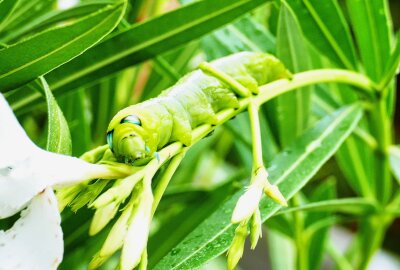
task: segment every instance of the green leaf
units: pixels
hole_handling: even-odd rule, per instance
[[[46,75],[47,80],[55,96],[72,90],[78,87],[91,84],[118,71],[146,60],[198,38],[207,33],[231,21],[266,2],[262,0],[242,0],[238,1],[222,0],[218,1],[204,0],[193,3],[142,23],[135,24],[129,29],[120,33],[116,34],[90,49],[80,56]],[[13,109],[17,111],[28,104],[33,105],[39,102],[40,96],[26,89],[18,89],[11,97],[7,97],[10,101]]]
[[[4,0],[0,1],[0,32],[2,29],[4,24],[7,20],[7,19],[11,14],[13,11],[13,10],[18,2],[18,0]]]
[[[4,42],[8,43],[20,38],[24,35],[29,34],[40,31],[68,20],[76,19],[85,16],[98,10],[114,3],[113,1],[109,0],[99,0],[95,1],[81,3],[69,9],[65,10],[57,10],[46,13],[39,17],[31,20],[27,23],[20,26],[16,28],[12,31],[8,31],[5,36],[0,39]]]
[[[116,26],[120,19],[124,10],[123,2],[105,8],[71,24],[48,30],[28,39],[15,44],[0,51],[0,89],[4,91],[10,90],[22,85],[46,73],[77,56],[92,46],[111,31]]]
[[[389,151],[390,157],[390,163],[392,172],[399,184],[400,184],[400,147],[398,146],[391,146]]]
[[[4,28],[0,32],[0,40],[9,33],[10,33],[27,24],[43,14],[52,10],[55,5],[56,0],[18,0],[15,7],[5,23],[1,26]]]
[[[279,188],[285,197],[289,199],[304,186],[307,182],[318,170],[323,165],[327,159],[331,157],[344,140],[352,131],[361,117],[362,111],[359,105],[352,105],[341,109],[317,123],[314,127],[306,132],[290,147],[276,157],[269,168],[270,179],[272,183],[278,184]],[[238,198],[244,192],[240,191],[236,193],[193,231],[152,269],[195,269],[215,257],[227,250],[234,234],[235,226],[230,223],[231,214]],[[281,207],[268,198],[264,198],[260,204],[263,222],[280,209]]]
[[[246,16],[236,22],[216,31],[202,39],[202,41],[204,50],[207,56],[207,60],[210,61],[227,55],[233,53],[247,50],[257,52],[264,52],[275,53],[275,37],[272,36],[265,27],[257,22],[251,16]]]
[[[192,69],[191,60],[196,53],[198,52],[199,48],[199,42],[195,41],[190,43],[183,47],[167,52],[161,56],[169,63],[176,73],[180,74],[184,74]],[[155,68],[151,75],[147,81],[146,85],[141,94],[140,100],[145,100],[158,95],[163,90],[176,83],[176,79],[172,79],[168,76],[165,76]]]
[[[278,133],[280,143],[282,147],[286,146],[298,136],[307,128],[310,111],[311,88],[307,87],[280,96],[273,100],[269,105],[270,118],[276,127],[275,129]],[[289,70],[295,73],[306,70],[310,68],[310,61],[306,44],[298,22],[292,10],[285,4],[281,4],[277,33],[277,56],[285,65]]]
[[[391,37],[392,33],[390,15],[388,5],[388,1],[384,0],[349,0],[346,1],[351,22],[353,27],[361,58],[368,76],[375,81],[379,81],[384,74],[383,73],[389,59],[391,50]]]
[[[86,93],[83,88],[59,100],[59,104],[64,114],[66,119],[69,124],[69,128],[71,133],[71,138],[73,142],[72,153],[73,156],[79,156],[83,154],[83,152],[88,151],[92,145],[91,140],[91,119],[92,115],[89,109]]]
[[[382,89],[383,89],[388,86],[388,85],[394,78],[399,71],[400,65],[400,33],[397,33],[397,35],[396,44],[394,49],[386,66],[383,78],[379,85],[381,90]]]
[[[55,70],[46,77],[51,87],[58,92],[66,91],[92,82],[128,67],[146,60],[197,38],[235,19],[239,16],[266,2],[263,0],[242,0],[238,1],[222,0],[218,1],[208,0],[203,1],[198,1],[140,24],[135,24],[128,30],[121,33],[117,34],[87,51],[86,53],[67,64]]]
[[[356,69],[356,62],[355,51],[348,26],[342,12],[339,7],[337,1],[333,0],[288,0],[286,1],[295,13],[302,28],[304,35],[317,50],[328,58],[334,63],[340,67],[344,67],[350,69]]]
[[[71,154],[72,146],[71,138],[68,125],[66,120],[53,95],[47,83],[43,77],[40,78],[41,89],[44,93],[47,102],[48,116],[48,131],[47,144],[46,149],[49,151],[69,155]]]

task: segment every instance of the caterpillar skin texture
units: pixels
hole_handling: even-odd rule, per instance
[[[107,140],[110,147],[118,161],[138,165],[153,157],[156,151],[170,143],[178,141],[187,146],[191,145],[191,131],[198,126],[206,123],[211,124],[216,124],[216,113],[226,108],[237,108],[239,104],[238,97],[230,86],[198,69],[186,75],[171,87],[165,90],[157,97],[128,107],[118,112],[110,123],[107,132]],[[228,75],[253,92],[257,92],[257,87],[266,83],[283,78],[288,78],[290,74],[279,60],[271,55],[263,53],[241,52],[214,61],[210,63],[212,67]]]

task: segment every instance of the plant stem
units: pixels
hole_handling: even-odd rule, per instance
[[[314,84],[331,82],[334,83],[343,83],[352,85],[358,87],[361,92],[370,96],[375,96],[374,89],[377,88],[374,82],[373,82],[367,77],[361,74],[355,72],[337,69],[319,69],[295,74],[291,80],[278,80],[260,87],[260,92],[257,96],[258,103],[262,104],[277,96],[295,89]]]
[[[370,117],[369,122],[371,126],[371,131],[377,142],[377,147],[374,154],[375,168],[375,173],[373,181],[376,201],[380,204],[382,211],[370,217],[361,223],[361,229],[359,235],[361,243],[361,257],[358,269],[366,269],[371,259],[380,247],[382,243],[387,226],[392,222],[393,218],[392,216],[388,216],[384,213],[385,209],[389,202],[392,191],[392,181],[390,172],[389,149],[392,140],[392,136],[390,126],[391,121],[386,106],[386,98],[381,95],[374,102],[373,107],[369,115]]]
[[[305,270],[309,269],[308,266],[308,258],[307,260],[308,252],[308,246],[306,242],[304,240],[304,220],[303,213],[299,211],[297,212],[292,212],[294,231],[294,239],[296,247],[297,255],[297,269],[301,270]],[[295,207],[300,205],[299,200],[299,194],[295,194],[292,199],[293,205]]]
[[[253,163],[253,174],[259,168],[264,166],[263,158],[262,153],[262,145],[261,134],[259,117],[258,113],[259,107],[256,103],[252,102],[250,102],[248,109],[250,119],[251,131],[252,141]]]

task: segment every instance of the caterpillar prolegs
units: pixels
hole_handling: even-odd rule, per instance
[[[198,69],[183,77],[173,86],[165,90],[157,97],[128,107],[118,112],[110,123],[107,132],[107,141],[117,160],[122,162],[138,164],[152,158],[157,151],[170,143],[178,141],[187,146],[191,144],[191,131],[198,126],[204,124],[216,124],[216,113],[226,108],[237,108],[239,104],[238,98],[246,94],[239,91],[230,83],[207,73],[204,69]],[[265,53],[241,52],[214,61],[209,64],[210,67],[223,73],[253,94],[257,93],[258,86],[276,80],[289,77],[290,74],[279,60],[273,56]]]

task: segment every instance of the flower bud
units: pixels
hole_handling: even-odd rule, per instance
[[[129,204],[124,210],[119,218],[112,228],[100,251],[100,256],[104,257],[108,257],[115,253],[119,249],[122,247],[125,238],[128,230],[129,224],[129,220],[132,214],[133,209],[132,208],[132,204]]]
[[[120,267],[121,270],[130,270],[137,266],[140,263],[142,255],[146,248],[147,244],[148,237],[150,229],[151,219],[151,214],[153,199],[151,188],[151,182],[143,180],[143,189],[141,194],[142,198],[137,206],[137,210],[132,215],[127,233],[125,238],[121,256]]]
[[[250,231],[250,235],[251,249],[254,249],[256,246],[259,239],[260,238],[262,237],[262,224],[261,215],[259,209],[257,209],[254,213],[251,219]]]
[[[251,185],[247,190],[239,199],[236,205],[232,215],[231,222],[235,224],[235,223],[239,223],[244,221],[250,218],[253,213],[255,212],[258,207],[258,205],[262,195],[262,188],[261,188],[257,185]]]
[[[119,208],[119,203],[113,202],[111,202],[111,203],[107,205],[96,210],[96,211],[92,220],[89,232],[90,235],[94,235],[98,233],[100,231],[108,224],[110,220],[114,218]]]
[[[271,185],[268,181],[264,187],[264,193],[276,202],[282,205],[283,206],[287,207],[288,205],[286,200],[282,194],[279,189],[276,185]]]
[[[243,223],[239,224],[235,231],[235,235],[232,242],[227,254],[228,258],[227,259],[227,269],[229,270],[233,270],[237,265],[243,254],[244,248],[245,240],[248,234],[247,229],[247,223]]]

